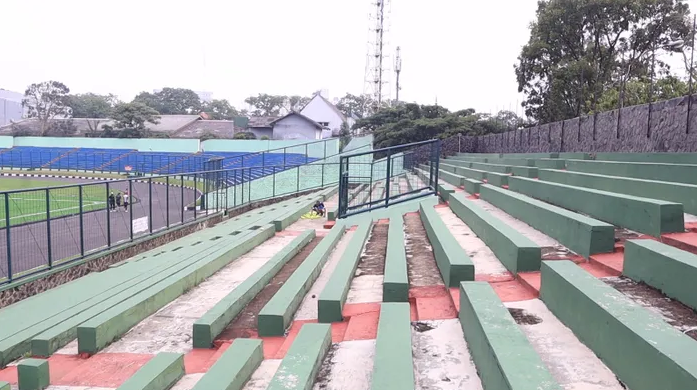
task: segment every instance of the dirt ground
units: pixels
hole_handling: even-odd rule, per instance
[[[639,283],[626,277],[614,277],[612,278],[603,278],[604,281],[617,290],[621,292],[639,304],[652,310],[662,315],[669,324],[697,341],[697,312],[689,307],[677,301],[667,297],[658,290],[643,283]]]
[[[365,247],[365,251],[361,257],[356,274],[356,276],[369,275],[384,275],[385,262],[389,224],[375,224],[373,228],[372,233]]]
[[[623,243],[627,240],[635,239],[641,236],[641,234],[636,232],[631,231],[625,228],[615,227],[615,242],[618,243]]]
[[[418,214],[409,214],[404,216],[405,228],[405,246],[408,265],[408,273],[410,286],[428,286],[443,285],[439,270],[436,264],[431,245],[426,234],[426,231]]]
[[[309,255],[323,238],[317,237],[311,241],[297,254],[289,261],[282,268],[264,288],[244,309],[222,333],[219,337],[226,339],[251,337],[250,330],[256,330],[258,315],[261,310],[271,299],[282,286]]]
[[[535,325],[541,323],[542,319],[535,315],[527,312],[525,310],[518,308],[508,308],[509,312],[514,319],[517,324],[522,325]]]
[[[330,381],[330,376],[333,365],[332,361],[339,347],[338,343],[332,344],[325,357],[322,365],[319,371],[315,380],[314,387],[323,390],[328,388]]]

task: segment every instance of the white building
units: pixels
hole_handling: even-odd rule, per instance
[[[9,123],[21,121],[24,115],[24,110],[22,106],[22,100],[24,96],[23,94],[2,89],[0,89],[0,126],[8,125]]]
[[[331,130],[333,135],[337,136],[341,129],[342,124],[346,122],[350,128],[356,121],[352,118],[347,118],[335,105],[330,102],[320,93],[316,93],[313,97],[300,112],[303,115],[318,123],[318,124]]]
[[[282,140],[318,140],[331,137],[330,131],[324,126],[300,113],[294,112],[288,114],[269,123],[273,128],[273,139]]]

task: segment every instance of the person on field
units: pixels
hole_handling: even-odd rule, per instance
[[[117,194],[115,200],[116,205],[119,209],[122,205],[122,196],[120,192],[118,193]],[[116,208],[117,207],[113,208],[116,209]]]
[[[325,209],[323,202],[319,201],[318,201],[314,204],[313,209],[313,211],[319,215],[324,217]]]
[[[123,196],[123,200],[124,208],[125,211],[128,211],[129,201],[129,195],[128,191],[126,191]]]
[[[108,206],[110,211],[112,211],[116,210],[116,202],[115,197],[113,191],[109,194],[108,199]]]

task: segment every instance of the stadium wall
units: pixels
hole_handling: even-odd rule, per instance
[[[167,152],[181,152],[194,153],[199,150],[199,140],[195,139],[137,139],[103,138],[59,137],[14,137],[13,146],[57,147],[65,147],[70,148],[81,147],[85,148],[126,149],[136,149],[140,151]]]
[[[306,140],[214,140],[206,140],[201,143],[203,152],[210,153],[217,151],[252,152],[284,148],[288,148],[287,153],[305,153],[305,146],[292,148],[293,146],[310,142]],[[318,158],[334,155],[339,153],[339,138],[326,140],[326,155],[325,152],[325,143],[317,143],[309,145],[307,151],[309,157]]]
[[[571,119],[564,121],[535,126],[530,128],[483,136],[472,139],[466,136],[466,148],[461,148],[461,152],[496,153],[597,152],[697,152],[697,94],[654,103],[634,106]]]
[[[0,136],[0,149],[7,148],[11,148],[13,145],[13,137],[11,136]]]

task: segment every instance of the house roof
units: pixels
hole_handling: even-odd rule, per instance
[[[319,93],[316,93],[313,97],[300,111],[301,113],[314,99],[319,98],[334,111],[341,119],[344,123],[346,120],[346,116],[333,104]]]
[[[260,128],[268,127],[268,128],[272,127],[271,123],[280,118],[279,117],[273,116],[253,116],[249,118],[248,127],[253,128]]]
[[[221,120],[198,120],[177,131],[177,132],[171,135],[178,138],[199,138],[205,134],[212,134],[220,138],[233,138],[234,134],[245,130],[235,126],[233,121]]]
[[[324,128],[324,127],[315,121],[304,115],[298,112],[292,111],[286,115],[275,120],[270,123],[272,126],[276,123],[282,120],[294,115],[298,116],[311,124],[320,130]]]
[[[167,133],[175,133],[187,126],[200,119],[200,115],[160,115],[158,122],[158,124],[154,124],[148,123],[146,124],[149,130],[154,132]]]
[[[77,136],[86,134],[92,131],[91,129],[97,127],[100,131],[104,125],[109,125],[114,124],[112,120],[105,118],[73,118],[72,123],[75,128],[73,135]],[[30,134],[34,135],[39,135],[40,131],[40,125],[38,120],[31,118],[33,119],[25,119],[14,123],[18,127]],[[13,124],[9,124],[0,127],[0,135],[13,135]],[[57,123],[70,121],[68,119],[54,119],[53,121]],[[59,134],[50,134],[47,135],[61,135]]]

